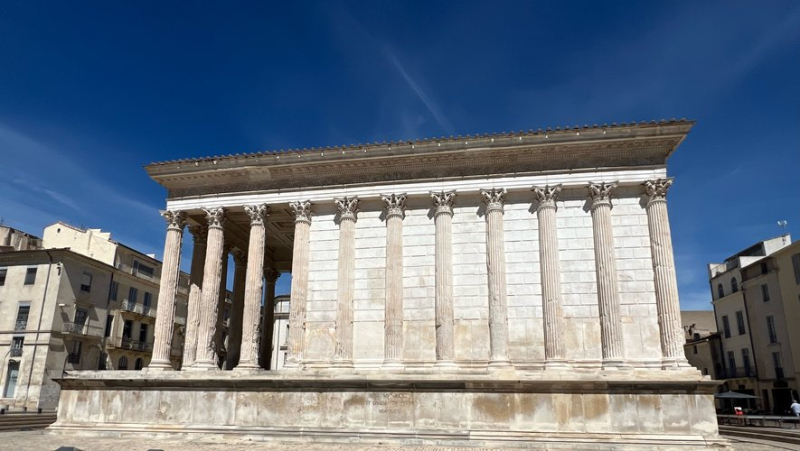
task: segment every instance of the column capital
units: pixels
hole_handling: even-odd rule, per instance
[[[385,204],[387,212],[387,219],[391,217],[400,217],[402,220],[404,217],[405,205],[406,197],[407,197],[405,193],[401,194],[397,194],[383,195],[381,197]]]
[[[445,214],[453,215],[452,208],[456,194],[456,191],[450,191],[448,192],[442,191],[440,192],[431,192],[431,196],[433,200],[434,206],[436,210],[434,215]]]
[[[359,200],[357,196],[355,197],[346,197],[339,199],[335,199],[335,202],[342,221],[347,220],[355,222],[357,218]]]
[[[207,223],[209,228],[223,228],[226,220],[227,212],[225,208],[203,208],[203,210],[206,214]]]
[[[266,204],[262,204],[258,205],[250,205],[244,206],[244,210],[249,216],[251,221],[250,224],[251,226],[256,225],[264,225],[264,222],[270,213],[270,207]]]
[[[200,224],[202,225],[193,225],[188,227],[188,230],[191,234],[196,245],[197,244],[205,244],[207,240],[208,230],[208,226]]]
[[[667,190],[672,186],[674,179],[672,178],[667,178],[665,179],[647,180],[642,184],[645,188],[648,199],[648,204],[659,201],[666,201]]]
[[[291,202],[289,205],[295,217],[296,222],[302,222],[310,224],[311,222],[311,217],[312,213],[311,208],[312,204],[309,199],[305,201],[301,201]]]
[[[493,188],[490,190],[481,190],[480,192],[484,199],[486,206],[486,212],[497,211],[503,212],[504,197],[507,192],[508,191],[504,188],[499,189]]]
[[[281,273],[273,268],[269,267],[265,267],[263,271],[265,279],[267,284],[275,284]]]
[[[552,186],[548,185],[541,187],[534,186],[532,190],[536,199],[539,203],[537,210],[543,208],[556,208],[556,203],[558,200],[559,195],[562,189],[562,184]]]
[[[592,201],[592,208],[600,204],[610,205],[611,195],[612,191],[618,186],[618,182],[614,182],[604,183],[605,182],[597,183],[589,182],[588,188]]]
[[[231,251],[231,255],[233,256],[235,267],[245,267],[247,263],[247,252],[237,248],[233,248]]]
[[[182,230],[186,224],[186,212],[182,211],[170,210],[165,210],[160,213],[163,218],[167,221],[167,228],[170,229]]]

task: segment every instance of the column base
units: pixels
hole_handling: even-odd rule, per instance
[[[617,370],[624,370],[633,368],[622,359],[604,359],[602,362],[602,370],[610,370],[612,371]]]
[[[434,363],[434,368],[449,369],[456,369],[459,367],[458,366],[454,361],[450,360],[439,360]]]
[[[683,358],[662,358],[661,368],[664,370],[680,370],[692,367],[689,363],[687,359]]]
[[[544,366],[545,370],[557,370],[564,369],[568,367],[567,361],[564,359],[549,359],[545,361]]]
[[[401,370],[405,368],[405,367],[401,361],[397,360],[386,360],[381,367],[386,369]]]
[[[189,371],[211,371],[209,372],[222,371],[214,362],[207,362],[195,361],[195,363],[189,367],[184,370]]]
[[[489,361],[488,366],[490,368],[505,368],[510,367],[512,366],[511,361],[507,359],[502,359],[504,360],[493,360]]]
[[[259,373],[265,371],[264,369],[252,362],[246,363],[241,363],[232,369],[233,372],[239,373],[243,373],[254,374]]]
[[[331,367],[334,368],[338,368],[349,369],[353,368],[353,364],[352,360],[347,360],[341,359],[343,360],[335,360],[331,363]]]
[[[149,365],[142,370],[145,371],[174,371],[174,367],[170,363],[169,361],[151,361]]]

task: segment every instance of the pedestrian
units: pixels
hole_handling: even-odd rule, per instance
[[[790,407],[792,415],[796,417],[800,417],[800,403],[795,399],[794,398]]]

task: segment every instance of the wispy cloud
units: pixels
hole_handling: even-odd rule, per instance
[[[412,77],[411,77],[393,52],[387,48],[383,51],[388,60],[398,72],[414,93],[425,106],[440,126],[450,134],[454,134],[454,128],[442,112],[436,103],[432,100]]]

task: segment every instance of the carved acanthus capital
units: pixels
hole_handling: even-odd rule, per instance
[[[358,207],[359,201],[358,197],[345,197],[341,199],[335,199],[335,202],[342,221],[347,220],[356,221],[356,215],[358,211]]]
[[[618,186],[618,182],[602,183],[597,183],[589,182],[588,188],[592,201],[592,207],[599,205],[610,205],[612,191]]]
[[[503,213],[504,197],[507,192],[506,188],[499,189],[493,188],[490,190],[481,190],[481,194],[487,207],[486,208],[487,213],[494,211],[499,211]]]
[[[304,222],[310,224],[311,222],[311,216],[312,214],[311,209],[312,203],[308,200],[304,201],[291,202],[289,205],[295,217],[296,222]]]
[[[562,189],[562,184],[553,186],[547,185],[543,188],[534,186],[532,190],[539,204],[537,208],[545,208],[550,207],[555,208],[558,197]]]
[[[192,234],[193,238],[195,244],[205,244],[207,240],[208,230],[208,226],[200,224],[202,225],[193,225],[188,227],[189,232]]]
[[[167,221],[167,229],[173,229],[182,230],[186,224],[186,212],[183,211],[168,210],[161,212],[161,216]]]
[[[650,180],[643,182],[648,198],[648,204],[653,202],[662,201],[666,201],[667,190],[672,186],[673,182],[672,178],[665,179]]]
[[[387,218],[397,216],[404,219],[405,203],[407,197],[405,193],[399,194],[383,195],[381,197],[385,204],[387,211]]]
[[[271,284],[274,285],[279,277],[281,273],[275,269],[270,267],[265,267],[264,270],[264,276],[266,280],[267,284]]]
[[[226,220],[226,209],[222,208],[204,208],[206,215],[207,224],[209,228],[223,228]]]
[[[247,263],[247,252],[237,248],[234,248],[230,251],[232,256],[236,267],[245,267]]]
[[[266,204],[261,204],[259,205],[253,205],[244,207],[245,212],[249,215],[251,222],[251,226],[256,225],[264,225],[264,222],[270,213],[270,207]]]
[[[455,190],[447,192],[443,191],[441,192],[432,192],[431,195],[436,210],[435,213],[436,215],[445,213],[452,215],[452,208],[456,194]]]

